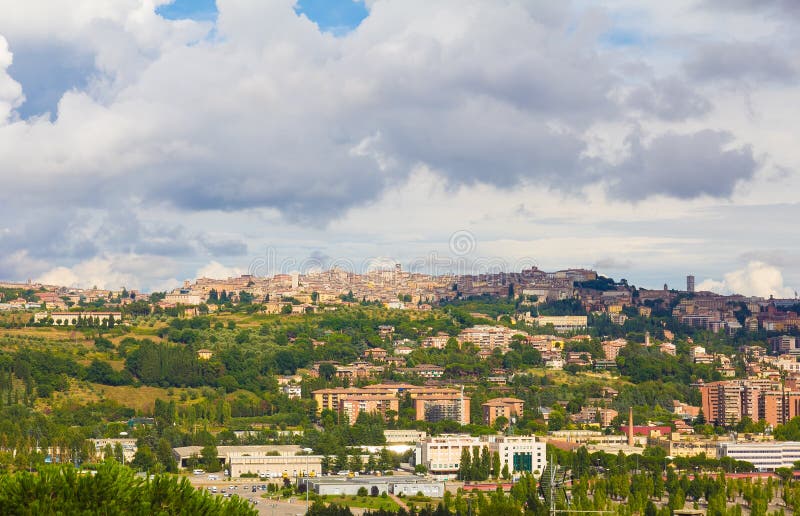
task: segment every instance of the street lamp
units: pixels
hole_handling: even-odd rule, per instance
[[[310,477],[308,469],[309,465],[308,459],[309,455],[313,450],[310,448],[302,448],[302,450],[306,455],[306,467],[305,474],[306,478],[305,482],[306,498],[306,515],[309,511],[309,484],[308,480]]]

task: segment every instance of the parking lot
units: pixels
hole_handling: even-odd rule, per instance
[[[267,492],[265,487],[268,481],[256,479],[243,479],[221,480],[223,476],[219,475],[217,480],[209,480],[207,473],[200,475],[192,475],[188,477],[192,485],[199,489],[210,491],[216,487],[216,496],[237,496],[255,502],[254,506],[261,515],[274,516],[294,516],[306,514],[306,501],[304,497],[299,497],[288,500],[262,498]],[[358,514],[364,511],[353,509],[354,514]],[[255,493],[252,488],[256,487]]]
[[[266,487],[270,480],[250,479],[237,479],[225,480],[221,474],[215,474],[219,479],[209,480],[209,474],[205,473],[201,475],[189,475],[188,478],[193,486],[199,489],[210,491],[216,486],[216,496],[236,496],[250,500],[261,515],[270,516],[303,516],[306,511],[306,499],[301,495],[288,500],[278,499],[274,493],[272,498],[262,498],[267,494]],[[366,510],[359,508],[350,508],[354,515],[361,515]],[[276,479],[272,479],[272,483],[277,483]],[[255,486],[257,491],[252,491]]]

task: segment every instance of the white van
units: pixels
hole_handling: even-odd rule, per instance
[[[205,470],[199,469],[194,469],[193,472],[194,475],[201,475],[206,472],[203,471]]]

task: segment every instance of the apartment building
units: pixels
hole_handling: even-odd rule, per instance
[[[797,341],[796,337],[787,335],[782,335],[775,337],[769,338],[770,349],[779,354],[789,353],[797,349]]]
[[[744,417],[748,417],[755,421],[763,420],[774,426],[782,423],[800,415],[800,392],[790,389],[781,389],[779,382],[774,380],[752,378],[754,379],[715,382],[699,386],[701,394],[703,414],[710,423],[729,426],[736,424]]]
[[[448,389],[449,392],[430,393],[422,392],[412,393],[411,396],[413,402],[417,420],[422,420],[430,422],[435,422],[445,420],[451,420],[456,421],[463,425],[469,424],[470,420],[470,398],[465,396],[462,392],[450,389]]]
[[[317,412],[319,415],[322,411],[327,410],[338,412],[342,409],[342,402],[351,398],[363,400],[373,399],[380,400],[390,397],[397,399],[396,393],[389,390],[377,389],[341,388],[330,388],[317,390],[312,393],[317,405]]]
[[[601,344],[606,360],[615,361],[621,350],[627,346],[627,340],[619,338],[621,339],[617,339],[609,341],[603,341]]]
[[[360,394],[347,397],[339,401],[339,413],[346,418],[351,425],[357,421],[359,414],[363,413],[372,414],[380,413],[386,419],[388,411],[393,411],[395,414],[399,412],[399,401],[396,396],[389,394],[384,395]]]
[[[441,334],[439,335],[425,338],[420,342],[420,347],[425,348],[444,349],[447,343],[450,338],[450,336],[446,334]]]
[[[521,417],[524,409],[524,401],[516,398],[504,397],[490,400],[481,405],[483,412],[483,421],[485,425],[493,426],[498,417],[504,417],[508,423],[515,418]]]
[[[459,345],[469,342],[473,343],[482,351],[486,351],[490,352],[497,348],[506,353],[510,348],[511,338],[520,332],[518,332],[502,326],[478,325],[462,331],[457,338]]]
[[[354,379],[367,378],[382,374],[384,370],[384,367],[370,364],[362,361],[358,361],[348,365],[339,365],[335,366],[336,372],[336,376],[340,378]]]
[[[406,368],[398,368],[396,372],[403,374],[409,374],[421,376],[421,377],[431,379],[436,379],[440,378],[444,375],[445,369],[444,367],[428,364],[421,364],[417,366]]]

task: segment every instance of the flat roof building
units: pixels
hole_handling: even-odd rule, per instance
[[[299,479],[303,483],[307,482],[312,492],[321,495],[349,495],[353,496],[358,494],[359,489],[365,488],[370,495],[376,496],[383,493],[407,496],[413,496],[420,492],[425,496],[436,498],[443,498],[445,486],[443,482],[425,479],[408,475],[410,476],[388,476],[384,477],[372,476],[361,476],[352,478],[344,477],[329,477],[307,478]]]
[[[751,443],[719,443],[717,450],[717,458],[729,457],[733,459],[752,463],[758,471],[774,471],[778,468],[792,468],[794,463],[800,459],[800,442],[792,441],[785,442]]]

